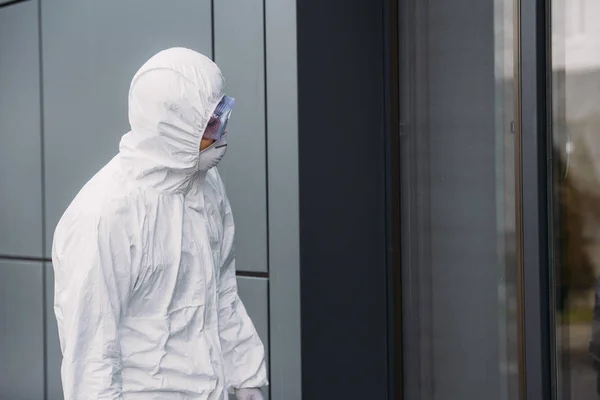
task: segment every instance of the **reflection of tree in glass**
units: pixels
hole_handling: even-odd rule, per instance
[[[567,151],[557,149],[557,161],[560,179],[558,183],[560,214],[559,220],[560,228],[558,240],[560,244],[560,271],[558,275],[559,288],[557,305],[562,317],[563,326],[570,326],[571,336],[566,344],[569,357],[575,360],[584,345],[578,337],[576,327],[591,327],[590,351],[598,371],[600,367],[600,280],[596,280],[600,273],[600,114],[597,112],[580,119],[567,121],[567,128],[570,134]],[[576,367],[571,363],[573,378],[581,386],[586,382],[578,377],[584,364],[590,365],[582,361],[582,365]]]
[[[569,173],[559,181],[560,223],[560,230],[558,239],[560,244],[560,271],[557,279],[559,286],[557,304],[560,311],[566,311],[566,300],[587,295],[594,286],[595,280],[595,270],[592,256],[587,245],[600,245],[600,243],[589,243],[591,238],[586,238],[587,224],[595,223],[600,230],[600,197],[596,197],[594,190],[580,190],[582,179],[588,184],[597,186],[600,182],[590,182],[589,155],[580,143],[576,143],[569,160]],[[558,157],[558,171],[565,171],[567,167],[562,158]]]

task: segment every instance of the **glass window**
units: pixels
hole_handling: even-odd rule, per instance
[[[552,0],[552,46],[553,138],[555,155],[554,190],[555,202],[554,246],[556,270],[554,283],[556,320],[557,374],[559,399],[594,399],[599,397],[597,384],[600,361],[600,251],[600,23],[600,2],[593,0]]]
[[[513,42],[514,18],[512,0],[449,1],[445,0],[402,0],[400,10],[400,79],[402,132],[400,145],[403,324],[403,392],[407,399],[473,399],[502,400],[519,398],[518,365],[518,315],[516,275],[517,271],[515,213],[515,140],[512,127],[515,107]]]

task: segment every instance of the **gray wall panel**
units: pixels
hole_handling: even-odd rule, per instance
[[[266,33],[267,93],[269,232],[270,297],[271,393],[274,400],[302,400],[301,376],[300,297],[299,208],[298,157],[298,109],[296,21],[296,0],[265,0]]]
[[[39,400],[44,398],[43,321],[43,292],[42,267],[41,263],[28,263],[0,261],[0,330],[0,399],[23,400]]]
[[[0,9],[0,212],[0,254],[20,256],[41,256],[42,248],[41,157],[39,67],[38,22],[37,1],[28,1]]]
[[[238,277],[238,292],[246,309],[256,328],[258,333],[262,340],[265,347],[267,361],[269,359],[268,348],[269,339],[268,324],[268,279],[244,277]],[[263,395],[268,396],[268,388],[263,388]],[[235,400],[235,396],[230,396],[231,400]],[[269,398],[265,396],[265,400]]]
[[[219,1],[215,2],[215,59],[225,76],[227,93],[236,98],[236,103],[228,129],[228,153],[219,168],[225,182],[236,219],[237,241],[236,239],[237,269],[247,271],[267,271],[267,239],[265,113],[264,22],[262,0],[251,0],[241,2]]]
[[[54,296],[54,276],[52,264],[45,264],[46,272],[45,278],[46,292],[46,302],[45,306],[46,318],[46,359],[45,359],[47,371],[47,400],[63,400],[64,398],[62,389],[60,368],[61,369],[62,356],[60,348],[57,323],[53,308]]]
[[[211,55],[211,0],[184,1],[134,0],[125,2],[117,1],[46,0],[42,4],[44,114],[47,225],[46,232],[48,256],[55,226],[62,213],[81,186],[117,152],[120,136],[129,130],[127,115],[127,96],[130,81],[137,69],[152,55],[162,49],[174,46],[190,47],[207,55]]]
[[[268,341],[269,337],[268,332],[268,280],[263,278],[237,277],[238,287],[238,293],[263,342],[265,346],[265,350],[268,350]]]

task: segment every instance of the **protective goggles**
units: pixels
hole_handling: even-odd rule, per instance
[[[203,135],[203,139],[218,140],[226,133],[226,127],[232,111],[235,101],[233,97],[224,96],[217,106],[211,118],[210,119]]]

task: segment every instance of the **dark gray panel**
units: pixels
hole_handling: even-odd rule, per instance
[[[237,277],[238,287],[238,292],[240,297],[262,340],[265,347],[267,364],[269,359],[268,352],[269,347],[268,322],[268,279],[244,277]],[[268,388],[263,388],[263,394],[268,395]],[[230,396],[232,400],[235,399],[235,396]],[[268,396],[264,398],[267,400]]]
[[[0,9],[0,189],[0,254],[20,256],[42,256],[41,152],[38,26],[37,1],[28,1]]]
[[[365,0],[303,0],[298,2],[298,77],[300,221],[302,368],[302,397],[308,399],[388,399],[388,365],[387,270],[386,158],[384,119],[384,54],[383,1]]]
[[[265,90],[263,0],[251,0],[240,2],[215,1],[215,59],[225,76],[227,93],[237,99],[232,118],[228,126],[228,153],[219,168],[225,182],[236,219],[236,253],[238,257],[237,268],[244,271],[267,271],[267,226],[265,122]]]
[[[47,379],[47,400],[64,400],[61,381],[61,368],[62,356],[61,352],[56,319],[53,306],[54,298],[54,276],[52,264],[48,263],[45,265],[46,271],[45,279],[46,291],[46,302],[45,306],[46,318],[46,357]]]
[[[42,267],[41,263],[27,263],[0,261],[0,319],[0,393],[0,399],[23,400],[39,400],[44,398],[44,362],[43,355],[44,351],[43,334],[43,290]]]
[[[162,49],[174,46],[188,47],[211,55],[211,0],[186,1],[180,0],[165,2],[157,0],[108,1],[48,0],[42,3],[44,114],[47,226],[46,233],[48,255],[55,226],[63,211],[84,183],[112,157],[117,153],[120,136],[129,130],[127,115],[127,95],[130,81],[137,69],[151,56]]]
[[[300,270],[298,154],[298,113],[296,0],[265,0],[266,28],[268,159],[269,240],[270,294],[271,396],[275,399],[298,400],[303,398],[302,390],[300,312]]]

